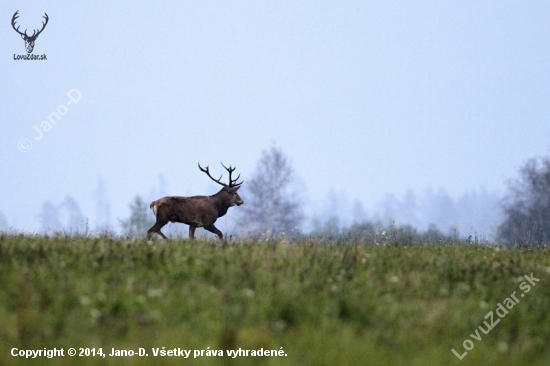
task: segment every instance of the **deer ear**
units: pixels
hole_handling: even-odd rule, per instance
[[[240,186],[233,186],[235,187],[231,187],[230,190],[232,193],[233,193],[239,190]]]

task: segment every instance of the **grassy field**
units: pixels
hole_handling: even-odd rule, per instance
[[[56,364],[208,365],[547,365],[550,359],[550,285],[550,252],[546,249],[509,249],[459,244],[404,246],[344,243],[323,244],[310,239],[299,242],[228,243],[196,241],[136,241],[87,238],[55,238],[2,236],[0,240],[0,365]],[[10,354],[22,350],[40,350],[64,348],[64,357],[28,359]],[[154,349],[165,350],[192,350],[188,358],[153,356]],[[145,350],[149,356],[109,357],[113,348],[121,350]],[[70,347],[95,350],[96,356],[67,356]],[[281,351],[287,356],[250,356],[261,349]],[[249,350],[249,356],[229,357],[226,350]],[[106,357],[97,356],[100,347]],[[463,357],[460,361],[451,349]],[[202,349],[203,356],[193,357]],[[494,317],[491,329],[490,311]]]

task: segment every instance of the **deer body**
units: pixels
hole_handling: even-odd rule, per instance
[[[194,239],[194,232],[197,227],[202,227],[207,230],[218,235],[219,239],[223,239],[223,233],[213,225],[218,218],[224,216],[230,207],[243,205],[243,201],[237,193],[241,183],[236,184],[237,179],[231,180],[231,173],[235,168],[226,168],[230,173],[230,184],[227,185],[216,180],[211,177],[207,167],[204,171],[199,165],[200,169],[205,172],[216,182],[224,186],[219,192],[211,196],[195,196],[191,197],[173,196],[163,197],[153,202],[149,205],[156,217],[156,223],[147,232],[148,239],[156,232],[165,239],[168,238],[159,230],[169,222],[176,223],[174,222],[183,223],[189,225],[189,237]]]

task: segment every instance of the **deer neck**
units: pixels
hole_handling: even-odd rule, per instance
[[[227,212],[230,206],[229,199],[227,196],[227,194],[222,191],[219,192],[212,196],[213,201],[218,213],[218,217],[220,217],[224,216]]]

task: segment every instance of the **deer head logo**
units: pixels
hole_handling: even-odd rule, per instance
[[[25,42],[26,49],[29,54],[33,51],[36,39],[38,36],[44,29],[47,24],[49,19],[47,14],[45,12],[45,16],[42,17],[45,18],[45,22],[41,23],[43,24],[42,29],[38,30],[34,30],[33,34],[30,37],[27,33],[27,30],[24,32],[19,31],[19,25],[16,29],[16,20],[19,16],[17,10],[11,20],[12,26],[15,31],[20,34],[22,38]]]

